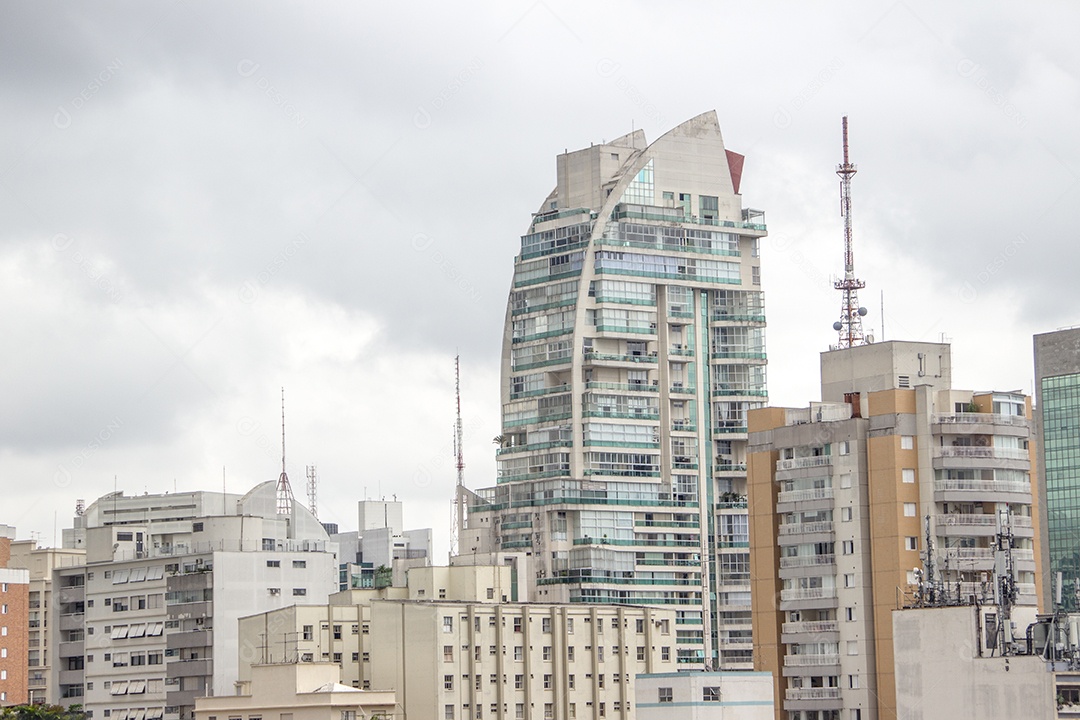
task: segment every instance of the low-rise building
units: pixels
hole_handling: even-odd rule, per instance
[[[730,671],[726,672],[660,673],[638,675],[636,682],[636,720],[670,720],[674,716],[684,720],[772,720],[775,710],[773,698],[773,680],[771,672]]]
[[[238,682],[236,694],[197,698],[195,708],[195,720],[366,720],[370,719],[395,720],[401,717],[394,693],[362,691],[340,684],[338,664],[320,662],[316,663],[284,663],[252,666],[251,680]]]

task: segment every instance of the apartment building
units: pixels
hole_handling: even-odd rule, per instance
[[[430,565],[432,554],[432,530],[428,528],[404,530],[403,503],[395,499],[391,501],[381,500],[365,500],[358,503],[358,531],[331,534],[331,540],[339,545],[340,555],[339,589],[368,588],[390,584],[403,584],[404,573],[408,568]]]
[[[59,630],[54,674],[61,697],[72,698],[82,691],[85,708],[93,717],[114,720],[191,719],[195,697],[233,691],[237,675],[237,621],[241,615],[303,601],[322,602],[337,588],[337,550],[316,518],[296,502],[287,513],[279,513],[275,481],[257,485],[245,495],[199,492],[130,496],[113,493],[88,506],[73,535],[86,550],[86,567],[58,569],[53,580],[62,597],[53,605]]]
[[[0,706],[25,704],[28,698],[29,589],[30,577],[27,569],[9,567],[12,541],[15,536],[15,528],[0,524]]]
[[[556,157],[557,185],[539,207],[521,238],[506,315],[502,363],[502,416],[497,485],[470,494],[467,528],[459,545],[475,553],[520,552],[529,558],[528,600],[550,603],[609,603],[671,607],[678,616],[678,660],[686,668],[751,666],[749,563],[745,494],[747,411],[766,402],[764,320],[758,247],[766,232],[760,212],[743,207],[740,191],[743,157],[726,149],[714,111],[686,121],[649,145],[642,131]]]
[[[1008,533],[1017,604],[1034,610],[1038,603],[1038,509],[1030,398],[1015,392],[975,392],[952,389],[950,348],[947,344],[890,342],[825,352],[821,356],[822,402],[803,409],[769,408],[751,412],[750,459],[751,550],[754,563],[754,636],[760,648],[755,667],[777,675],[777,717],[788,720],[872,720],[896,717],[892,611],[928,576],[957,601],[973,598],[993,604],[998,533]]]
[[[39,547],[36,540],[12,541],[9,567],[26,569],[29,573],[27,659],[28,669],[28,702],[34,704],[59,703],[56,688],[52,685],[53,673],[51,648],[55,647],[52,641],[53,628],[48,621],[48,616],[53,600],[53,571],[60,567],[68,567],[85,564],[85,554],[82,550]]]

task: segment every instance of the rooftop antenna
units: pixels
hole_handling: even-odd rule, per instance
[[[317,500],[317,477],[315,465],[306,466],[307,479],[307,483],[306,487],[309,509],[316,519],[318,519]]]
[[[859,305],[857,291],[865,287],[865,283],[855,277],[853,260],[851,178],[857,173],[857,166],[849,161],[848,126],[848,119],[845,115],[842,120],[843,146],[843,163],[837,166],[836,172],[840,179],[841,214],[844,219],[844,244],[845,248],[844,265],[845,270],[843,279],[835,281],[834,287],[842,292],[843,296],[840,319],[832,325],[839,334],[839,340],[835,350],[865,344],[866,340],[863,334],[862,317],[867,314],[867,310]]]
[[[460,371],[460,355],[456,355],[455,360],[455,378],[456,416],[454,442],[454,450],[456,458],[456,483],[453,504],[453,517],[452,534],[450,546],[450,556],[458,555],[458,546],[460,534],[464,527],[465,520],[464,487],[463,428],[461,412]]]
[[[291,517],[293,508],[294,497],[289,480],[286,473],[285,446],[285,409],[284,390],[283,386],[281,390],[282,396],[282,471],[278,481],[276,492],[277,504],[277,514]]]

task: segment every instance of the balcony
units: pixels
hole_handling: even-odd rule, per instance
[[[195,677],[209,676],[212,672],[212,661],[209,659],[194,659],[190,660],[170,661],[166,666],[168,678]]]
[[[830,487],[826,488],[818,488],[781,492],[777,495],[777,503],[800,502],[818,500],[831,500],[833,497],[833,489]]]
[[[776,464],[776,470],[780,471],[807,468],[822,467],[832,465],[832,456],[826,455],[822,456],[812,456],[797,458],[778,460]]]
[[[820,522],[815,522],[788,524],[779,526],[779,535],[782,536],[817,533],[832,533],[834,530],[834,521],[824,521]]]
[[[838,632],[838,621],[800,621],[798,622],[785,622],[782,627],[782,633],[786,634],[807,633],[818,634],[816,633]]]
[[[84,655],[84,641],[60,642],[58,651],[60,658],[75,657]]]
[[[931,422],[935,424],[948,425],[961,425],[982,424],[1005,425],[1020,427],[1029,427],[1029,422],[1026,418],[1018,416],[984,413],[956,413],[954,414],[936,414],[932,416]]]
[[[1003,481],[956,479],[935,480],[934,487],[935,492],[964,492],[1024,494],[1030,496],[1031,492],[1031,487],[1028,483]]]
[[[785,667],[805,667],[840,665],[840,658],[839,654],[806,654],[802,655],[785,655],[784,662]]]
[[[837,597],[836,588],[797,588],[795,589],[785,589],[781,591],[781,602],[787,602],[821,599],[832,599]]]
[[[841,698],[841,692],[840,688],[788,688],[785,692],[785,699],[794,701],[803,700],[837,700]]]
[[[1029,461],[1030,457],[1028,450],[1013,448],[1007,448],[976,446],[955,446],[934,447],[934,457],[945,458],[999,459],[1006,460]]]
[[[818,555],[797,557],[782,557],[780,560],[780,569],[786,569],[800,567],[809,567],[835,564],[835,554]]]
[[[605,390],[627,391],[632,392],[658,392],[659,388],[656,384],[638,383],[620,383],[589,381],[585,383],[586,389]]]
[[[654,364],[659,363],[655,353],[639,355],[617,354],[609,354],[594,352],[587,352],[584,356],[586,361],[609,362],[619,362],[641,364],[639,363]]]

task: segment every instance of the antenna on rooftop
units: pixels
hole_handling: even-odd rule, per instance
[[[456,416],[454,442],[454,451],[456,459],[456,469],[457,473],[455,490],[453,502],[453,520],[450,550],[451,556],[457,555],[460,534],[464,527],[465,518],[464,481],[463,430],[461,411],[460,371],[460,357],[458,354],[455,358],[455,380]]]
[[[315,465],[306,466],[307,482],[306,486],[309,510],[318,520],[317,499],[317,477]]]
[[[286,473],[285,446],[285,410],[284,389],[283,386],[281,390],[282,398],[282,470],[278,481],[276,493],[277,503],[277,514],[281,515],[292,516],[294,498],[290,483]]]
[[[868,340],[863,336],[862,317],[867,314],[867,310],[859,305],[857,290],[865,288],[865,283],[855,277],[853,254],[851,179],[857,172],[857,166],[849,161],[848,128],[848,119],[845,115],[842,120],[843,146],[843,163],[837,166],[837,174],[840,178],[841,215],[844,219],[844,278],[834,282],[834,288],[842,291],[843,296],[840,319],[832,325],[839,334],[839,340],[836,349],[846,348],[864,344]]]

